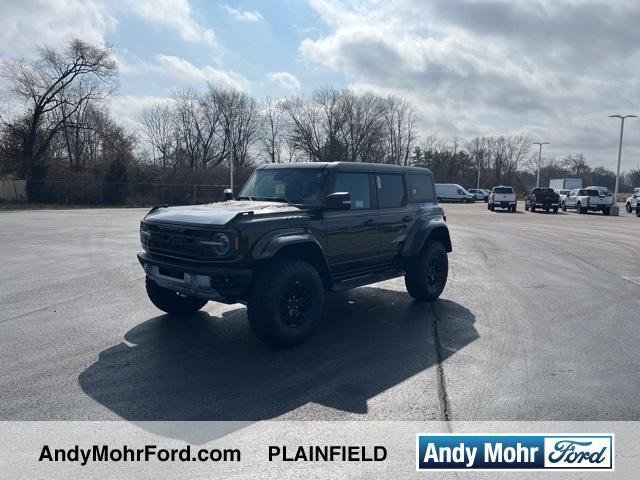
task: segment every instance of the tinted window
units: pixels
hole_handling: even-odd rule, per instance
[[[378,190],[378,194],[379,208],[385,208],[398,207],[402,205],[405,196],[404,183],[401,175],[377,175],[376,179]]]
[[[407,174],[408,197],[408,201],[416,203],[433,201],[434,197],[433,185],[431,176],[424,174]]]
[[[325,184],[327,169],[295,168],[290,169],[260,169],[255,171],[239,194],[239,198],[245,197],[255,200],[263,200],[286,201],[298,204],[320,204]]]
[[[366,173],[337,173],[333,192],[349,192],[351,199],[351,209],[366,209],[370,208],[370,190],[369,175]]]
[[[535,189],[536,194],[537,193],[546,194],[552,194],[556,192],[553,189],[549,188],[539,188]]]

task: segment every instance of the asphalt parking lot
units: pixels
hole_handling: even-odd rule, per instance
[[[483,203],[471,205],[445,205],[454,245],[449,281],[441,300],[429,306],[412,302],[401,278],[329,296],[323,326],[308,343],[288,351],[275,351],[257,341],[248,328],[244,306],[209,304],[201,314],[173,320],[154,308],[145,296],[142,271],[134,255],[138,249],[138,222],[146,209],[0,211],[0,418],[6,420],[93,420],[114,419],[141,420],[376,419],[411,420],[640,420],[640,260],[638,238],[640,219],[621,212],[621,217],[571,213],[545,214],[520,211],[516,213],[489,212]]]

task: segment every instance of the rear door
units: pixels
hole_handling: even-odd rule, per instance
[[[326,211],[324,215],[327,232],[327,247],[330,266],[333,274],[340,274],[350,271],[367,268],[371,263],[378,261],[380,254],[380,231],[378,214],[375,208],[375,193],[373,189],[373,178],[369,173],[353,172],[337,172],[331,192],[349,192],[351,197],[351,210]]]
[[[578,191],[577,189],[574,189],[566,196],[565,201],[565,206],[570,207],[575,207]]]
[[[391,174],[375,174],[375,186],[377,194],[378,209],[381,233],[381,261],[391,261],[400,251],[400,243],[404,241],[407,231],[414,222],[417,208],[412,206],[407,207],[407,196],[404,175],[400,173]]]

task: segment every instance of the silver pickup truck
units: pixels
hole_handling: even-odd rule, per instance
[[[573,189],[562,201],[562,210],[565,211],[569,208],[575,208],[577,213],[586,213],[589,211],[600,211],[605,215],[609,215],[613,202],[613,197],[602,190],[594,187],[590,187],[586,189]]]

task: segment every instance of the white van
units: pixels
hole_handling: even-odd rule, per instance
[[[447,202],[459,202],[466,203],[475,202],[475,196],[458,184],[444,184],[436,183],[436,193],[438,201]]]

